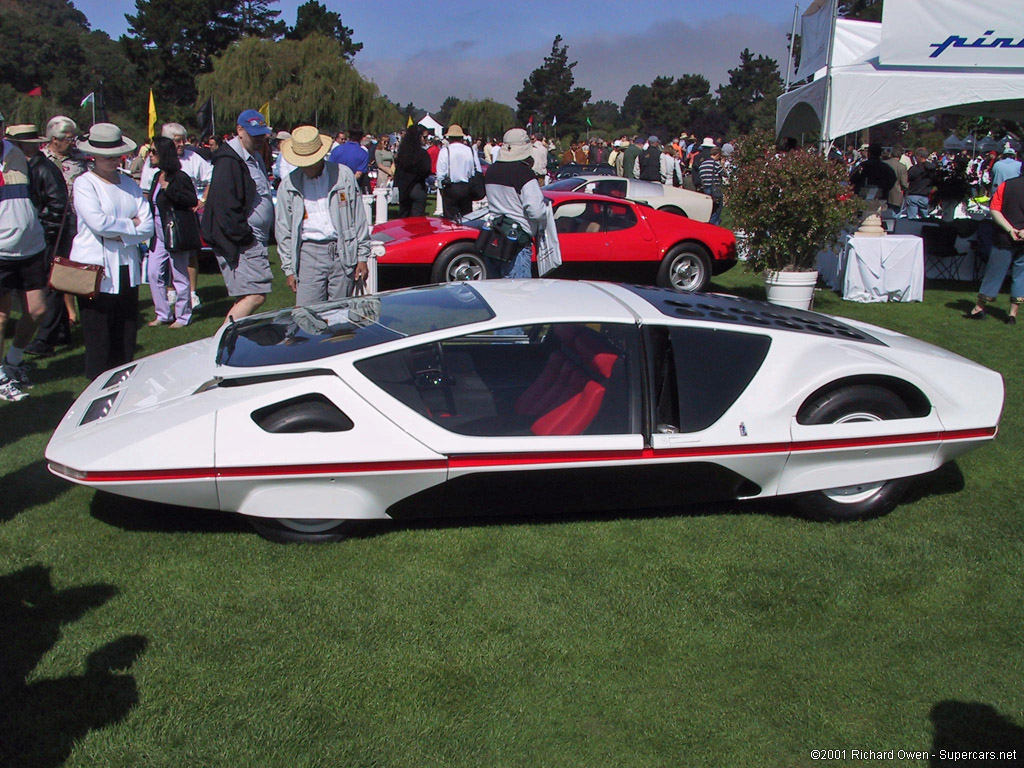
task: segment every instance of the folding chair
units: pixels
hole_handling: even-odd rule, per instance
[[[935,226],[924,226],[921,230],[921,234],[926,260],[932,263],[937,279],[959,280],[959,273],[967,254],[956,250],[957,230],[955,226],[947,224],[942,224]]]

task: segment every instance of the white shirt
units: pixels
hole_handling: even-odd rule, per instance
[[[82,263],[104,266],[104,272],[100,289],[104,293],[120,293],[120,266],[129,266],[131,286],[137,286],[141,281],[141,255],[138,245],[151,239],[154,233],[154,223],[149,203],[144,193],[132,178],[121,174],[118,184],[107,183],[93,172],[78,175],[74,183],[73,205],[77,216],[77,232],[72,245],[71,258]],[[140,219],[137,227],[133,222],[134,218]]]
[[[328,176],[327,172],[322,172],[317,178],[309,178],[304,175],[302,192],[305,213],[302,225],[302,241],[337,241],[337,232],[329,214],[329,193]]]
[[[475,153],[472,148],[462,142],[457,141],[451,143],[439,153],[437,165],[437,176],[439,180],[447,179],[454,183],[467,182],[473,174],[481,170]]]

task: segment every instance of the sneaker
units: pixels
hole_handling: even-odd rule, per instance
[[[199,296],[196,292],[191,292],[191,306],[193,310],[197,309],[201,306],[201,302]]]
[[[28,374],[29,368],[27,362],[23,361],[17,366],[5,361],[2,365],[2,372],[5,377],[13,381],[17,386],[19,390],[25,390],[30,389],[34,386]]]
[[[4,373],[0,371],[0,400],[15,402],[22,400],[30,395],[29,393],[22,391],[14,381]]]

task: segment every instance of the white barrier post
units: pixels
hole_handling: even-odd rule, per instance
[[[374,224],[380,224],[388,221],[388,202],[390,190],[387,188],[381,188],[377,187],[374,192],[376,209]]]
[[[434,214],[436,216],[443,216],[443,208],[442,197],[441,192],[439,187],[436,193],[436,204]]]
[[[371,246],[371,251],[367,262],[368,272],[366,283],[366,293],[378,293],[378,261],[379,257],[384,255],[385,251],[385,246],[381,243],[374,242]]]
[[[363,204],[367,222],[374,220],[373,219],[373,208],[374,194],[362,194],[361,197]]]

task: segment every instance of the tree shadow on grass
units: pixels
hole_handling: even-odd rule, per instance
[[[0,510],[0,522],[9,521],[22,512],[35,506],[51,502],[69,489],[67,483],[54,476],[48,471],[46,459],[39,459],[3,476],[4,490],[4,502]]]
[[[198,533],[229,533],[250,530],[244,521],[235,515],[213,510],[198,509],[129,498],[97,490],[90,504],[90,513],[95,519],[123,530],[135,532]]]
[[[59,642],[62,626],[80,618],[88,611],[102,605],[118,593],[112,585],[98,584],[55,592],[49,569],[36,565],[0,577],[0,764],[25,768],[50,768],[64,764],[76,744],[91,731],[122,721],[139,701],[134,677],[124,674],[147,647],[146,637],[127,634],[91,652],[86,659],[84,674],[28,682],[28,678],[44,656]]]
[[[1024,764],[1024,729],[987,704],[946,700],[935,705],[929,715],[934,727],[931,758],[928,764],[934,768],[952,765],[988,766],[1011,766]],[[970,758],[962,753],[987,753],[984,757],[975,756]],[[954,759],[952,753],[961,753],[959,758]],[[947,756],[943,760],[943,750]]]

